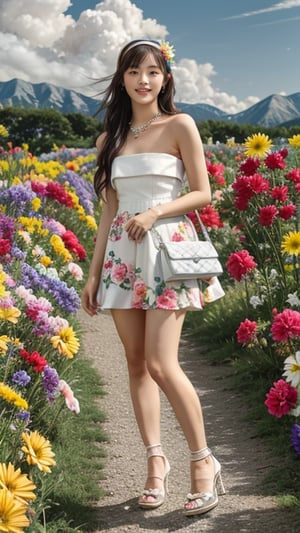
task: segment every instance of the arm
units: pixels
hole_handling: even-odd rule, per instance
[[[187,176],[189,185],[190,192],[170,202],[158,205],[130,219],[125,228],[128,232],[129,237],[134,239],[140,242],[145,234],[157,220],[180,215],[188,213],[196,208],[200,208],[210,203],[211,199],[211,193],[202,142],[196,125],[194,121],[189,115],[183,114],[176,115],[176,123],[172,127],[175,137],[174,142],[181,156]]]

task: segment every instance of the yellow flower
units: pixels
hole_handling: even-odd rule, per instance
[[[7,292],[5,286],[2,284],[0,284],[0,298],[2,298],[6,296],[7,294]]]
[[[259,133],[248,136],[243,146],[246,148],[245,154],[250,157],[258,157],[263,158],[269,151],[272,145],[272,141],[269,139],[268,135]]]
[[[288,141],[290,145],[295,147],[296,148],[300,148],[300,134],[296,134],[298,135],[293,135],[293,137],[292,138],[288,138]]]
[[[0,136],[4,137],[8,137],[9,134],[7,129],[1,124],[0,125]]]
[[[17,407],[22,409],[24,410],[28,410],[28,404],[26,400],[24,399],[11,388],[9,386],[2,382],[0,382],[0,395],[3,399],[9,403],[11,403]]]
[[[24,152],[27,153],[29,150],[29,145],[27,143],[23,143],[22,146]]]
[[[8,349],[8,343],[10,342],[10,338],[6,335],[1,335],[0,338],[0,355],[5,355]]]
[[[53,263],[52,262],[52,261],[50,257],[46,256],[42,256],[40,259],[40,263],[46,267],[46,268]]]
[[[25,217],[21,216],[18,220],[22,226],[23,227],[31,234],[36,233],[41,236],[46,236],[49,234],[49,230],[43,227],[43,220],[36,217]]]
[[[56,455],[52,451],[50,442],[46,439],[37,431],[34,431],[29,433],[23,432],[22,434],[22,438],[26,444],[21,448],[27,455],[26,460],[29,465],[36,465],[40,470],[44,472],[51,473],[50,466],[55,466],[56,464],[55,460],[52,458]]]
[[[59,353],[66,356],[68,358],[73,358],[76,353],[78,352],[80,344],[78,339],[72,327],[68,326],[63,328],[59,331],[57,335],[56,335],[51,338],[51,342],[54,347],[58,349]]]
[[[289,232],[288,234],[284,235],[284,237],[281,246],[283,253],[285,253],[296,256],[300,254],[300,232]]]
[[[54,252],[60,255],[64,258],[65,262],[68,262],[72,260],[72,256],[68,250],[66,248],[63,241],[59,235],[53,234],[50,239],[50,243],[54,250]]]
[[[4,308],[0,308],[0,320],[2,320],[10,322],[14,324],[17,324],[18,322],[18,318],[20,317],[21,313],[22,312],[18,309],[14,307],[7,308],[3,307]]]
[[[8,466],[4,463],[0,463],[0,488],[6,488],[15,499],[22,500],[22,503],[26,504],[28,500],[34,500],[36,496],[33,491],[36,487],[32,482],[27,476],[27,474],[22,474],[20,468],[15,470],[14,465],[9,462]]]
[[[85,222],[87,226],[88,227],[95,230],[97,229],[97,225],[96,221],[94,217],[90,215],[85,215],[87,216],[81,216],[80,219],[84,221],[86,221]]]
[[[40,198],[37,197],[35,198],[31,201],[32,206],[34,211],[37,212],[39,209],[41,205],[41,201]]]
[[[7,533],[23,533],[24,529],[22,528],[29,526],[30,523],[28,518],[26,516],[26,510],[27,506],[15,500],[11,495],[5,488],[0,491],[0,531]]]

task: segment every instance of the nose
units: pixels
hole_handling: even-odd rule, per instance
[[[141,73],[139,81],[140,86],[141,85],[146,85],[148,83],[147,76],[146,74]]]

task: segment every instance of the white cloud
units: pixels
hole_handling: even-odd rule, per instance
[[[15,77],[33,83],[46,82],[85,93],[94,96],[97,91],[92,84],[92,79],[98,79],[112,73],[114,69],[119,50],[129,40],[140,37],[147,37],[165,39],[168,33],[167,28],[153,19],[144,19],[142,10],[128,0],[105,0],[97,4],[93,10],[89,9],[83,11],[77,21],[65,13],[71,4],[70,0],[31,0],[27,2],[20,0],[0,0],[0,81],[6,81]],[[234,96],[221,91],[213,86],[214,67],[210,63],[198,64],[194,60],[181,59],[173,70],[176,84],[176,100],[193,103],[206,103],[220,108],[230,113],[238,112],[257,102],[258,98],[253,97],[240,101]]]
[[[287,9],[295,8],[296,7],[300,7],[300,0],[284,0],[281,2],[276,3],[269,7],[244,13],[230,17],[226,17],[224,20],[234,19],[248,17],[261,14],[284,10]]]

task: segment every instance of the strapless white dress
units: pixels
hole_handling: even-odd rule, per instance
[[[130,240],[124,227],[131,216],[150,208],[173,200],[179,195],[183,188],[185,173],[182,161],[174,156],[163,153],[144,153],[116,157],[113,162],[111,179],[113,188],[117,191],[119,203],[118,211],[110,228],[98,295],[99,309],[158,309],[175,310],[183,308],[190,310],[202,309],[206,302],[211,302],[225,295],[217,277],[212,278],[207,283],[195,281],[164,282],[155,235],[151,230],[147,232],[141,243]],[[154,225],[164,240],[176,241],[183,240],[195,240],[196,234],[193,224],[188,217],[179,216],[160,220]]]

